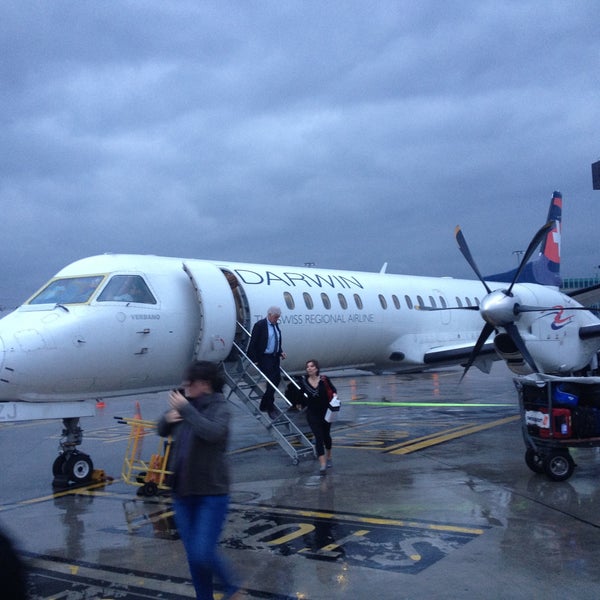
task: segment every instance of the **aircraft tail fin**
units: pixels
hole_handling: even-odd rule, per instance
[[[560,274],[560,246],[562,214],[562,193],[554,191],[551,201],[547,221],[554,221],[554,226],[548,233],[542,243],[538,257],[526,265],[518,279],[517,283],[533,283],[559,287],[562,282]],[[483,277],[487,281],[496,281],[511,282],[517,270],[516,269],[507,272]]]

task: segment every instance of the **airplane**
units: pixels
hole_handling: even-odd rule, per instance
[[[478,277],[474,280],[389,274],[383,269],[377,273],[140,255],[106,254],[84,258],[65,267],[21,306],[0,320],[0,421],[34,418],[63,418],[67,440],[53,466],[53,474],[66,472],[75,481],[89,477],[92,459],[74,448],[82,442],[78,417],[93,414],[82,409],[82,401],[164,391],[180,384],[183,369],[192,360],[227,361],[236,345],[246,342],[244,335],[271,305],[280,305],[287,372],[303,372],[305,361],[317,357],[323,369],[355,368],[375,372],[409,372],[463,364],[466,372],[473,365],[488,373],[493,360],[504,359],[511,371],[521,374],[534,371],[564,375],[585,369],[594,359],[600,347],[600,320],[571,297],[558,291],[562,196],[556,191],[551,200],[547,224],[536,233],[517,270],[501,275],[500,287],[492,291],[494,277],[482,278],[459,227],[455,235],[460,249]],[[531,255],[543,241],[542,252],[529,266]]]

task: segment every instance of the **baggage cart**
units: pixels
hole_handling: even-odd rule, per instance
[[[525,460],[528,467],[536,473],[545,473],[552,481],[563,481],[571,477],[576,465],[568,448],[590,448],[600,446],[600,377],[560,377],[537,373],[513,379],[518,392],[522,429],[526,449]]]
[[[140,487],[136,495],[150,497],[155,496],[161,491],[170,490],[170,479],[173,473],[168,469],[169,459],[171,453],[172,441],[171,437],[164,439],[157,436],[155,422],[135,417],[133,418],[115,417],[119,423],[127,425],[131,428],[122,469],[122,478],[126,483]],[[145,460],[141,457],[143,441],[147,437],[153,437],[158,438],[157,452],[150,456],[149,460]]]

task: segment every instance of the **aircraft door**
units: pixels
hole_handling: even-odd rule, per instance
[[[247,297],[244,290],[235,274],[227,269],[221,269],[230,286],[236,309],[236,327],[235,340],[238,345],[244,347],[247,345],[248,337],[246,333],[251,327],[250,310]]]
[[[200,311],[199,329],[194,352],[194,360],[201,360],[220,361],[225,359],[231,350],[236,328],[236,307],[230,286],[225,276],[220,269],[209,263],[197,263],[189,262],[183,264],[183,268],[190,279],[196,292]]]

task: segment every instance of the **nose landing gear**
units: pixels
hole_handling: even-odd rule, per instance
[[[92,479],[93,471],[93,463],[90,456],[76,449],[76,447],[82,443],[83,436],[83,432],[79,425],[79,417],[63,418],[64,428],[62,432],[62,436],[60,443],[61,452],[54,462],[52,468],[54,478],[52,483],[53,487],[67,487],[69,483],[82,484],[86,483]]]

